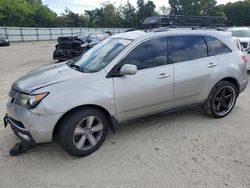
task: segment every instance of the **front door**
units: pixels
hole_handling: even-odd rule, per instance
[[[173,65],[167,63],[168,56],[167,49],[167,37],[161,37],[148,40],[143,42],[136,47],[124,58],[120,64],[120,66],[127,64],[132,64],[137,66],[138,72],[134,75],[130,75],[119,77],[114,77],[114,91],[118,121],[121,122],[131,119],[160,112],[171,108],[173,97],[173,80],[174,78]]]

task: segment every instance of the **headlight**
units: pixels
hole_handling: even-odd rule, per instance
[[[19,94],[17,98],[15,103],[26,107],[27,109],[31,109],[38,105],[49,93],[33,94],[29,95],[21,93],[22,94]]]

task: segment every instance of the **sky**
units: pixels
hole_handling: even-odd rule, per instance
[[[70,9],[72,11],[76,13],[84,13],[84,10],[91,10],[97,8],[98,8],[102,5],[100,4],[107,1],[107,0],[42,0],[44,4],[48,5],[48,7],[58,14],[62,13],[66,7]],[[168,0],[152,0],[156,6],[156,9],[164,5],[166,6],[170,6],[168,4]],[[127,0],[108,0],[112,3],[116,6],[118,6],[127,2]],[[225,4],[229,2],[235,2],[240,0],[217,0],[217,4]],[[136,4],[137,0],[129,0],[129,1],[132,5],[136,6]]]

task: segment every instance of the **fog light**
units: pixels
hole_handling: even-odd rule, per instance
[[[19,132],[18,131],[18,135],[22,138],[28,141],[30,141],[30,140],[29,136],[26,135]]]

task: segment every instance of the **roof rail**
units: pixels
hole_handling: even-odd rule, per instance
[[[143,30],[146,32],[161,32],[168,31],[174,28],[176,29],[180,28],[178,29],[185,29],[198,30],[202,30],[202,29],[204,30],[211,29],[219,31],[226,31],[226,29],[222,27],[212,27],[214,26],[208,27],[209,26],[205,27],[191,27],[185,26],[181,27],[181,26],[178,27],[174,26],[176,27],[171,26],[173,27],[165,26],[167,27],[162,27],[153,29]]]
[[[225,19],[224,17],[212,16],[191,16],[175,15],[177,16],[171,15],[163,15],[161,16],[154,16],[146,18],[143,23],[141,29],[150,29],[162,27],[205,27],[221,27],[225,26]]]

